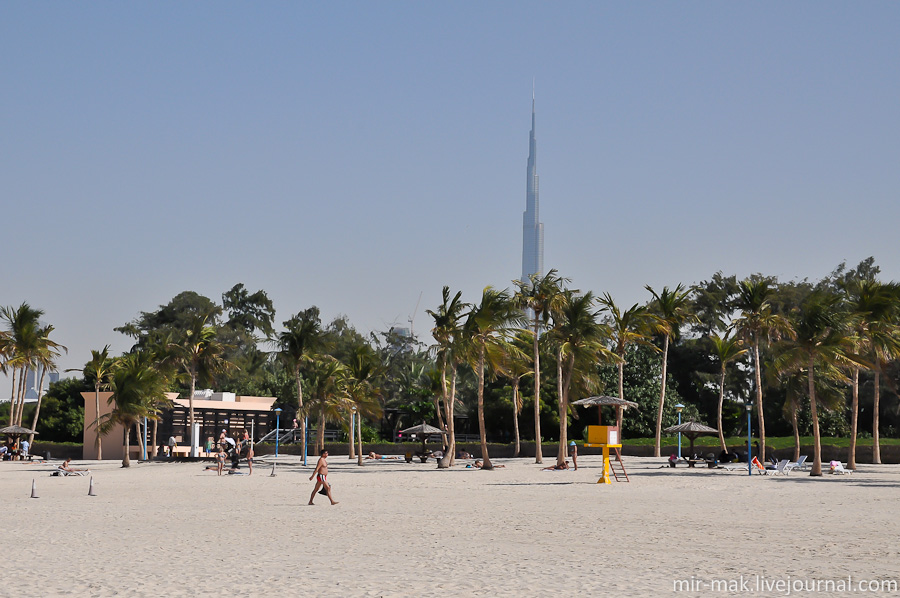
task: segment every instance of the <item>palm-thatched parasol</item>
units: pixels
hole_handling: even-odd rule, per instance
[[[602,425],[602,406],[611,406],[615,407],[616,413],[617,425],[621,418],[621,410],[630,407],[639,407],[638,403],[616,397],[606,396],[594,396],[575,401],[571,404],[582,406],[598,406],[598,422]]]
[[[33,434],[38,434],[36,431],[16,425],[0,428],[0,433],[4,434],[15,439],[15,441],[18,441],[20,436],[24,435]]]
[[[422,439],[422,452],[425,453],[425,444],[428,436],[432,434],[441,434],[441,430],[427,424],[423,421],[424,423],[399,431],[404,434],[414,434],[421,435]]]
[[[692,421],[666,428],[664,431],[669,434],[680,433],[688,438],[690,442],[690,455],[694,455],[694,441],[698,436],[706,434],[718,434],[718,430],[702,424]]]

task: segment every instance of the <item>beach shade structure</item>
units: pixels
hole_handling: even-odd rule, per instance
[[[688,438],[690,443],[689,454],[694,455],[694,443],[696,438],[701,435],[718,435],[718,430],[702,424],[692,421],[666,428],[664,431],[668,434],[674,434],[679,433]]]
[[[423,423],[400,431],[403,434],[413,434],[420,435],[422,439],[422,451],[424,454],[427,437],[432,434],[441,434],[441,430],[427,424],[423,421]]]
[[[638,408],[638,403],[616,397],[606,396],[594,396],[575,401],[571,404],[581,406],[598,406],[598,423],[602,425],[602,406],[611,406],[615,408],[616,414],[616,424],[621,420],[621,411],[630,407]]]
[[[39,434],[36,431],[16,425],[12,425],[0,429],[0,434],[5,434],[18,440],[21,435]]]

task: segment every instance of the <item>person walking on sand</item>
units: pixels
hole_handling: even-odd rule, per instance
[[[313,501],[316,494],[320,489],[324,490],[326,495],[330,501],[332,505],[339,504],[333,498],[331,494],[331,485],[327,482],[328,466],[327,464],[328,450],[323,450],[313,473],[309,478],[312,482],[313,478],[317,480],[314,489],[311,494],[308,505],[314,505]]]

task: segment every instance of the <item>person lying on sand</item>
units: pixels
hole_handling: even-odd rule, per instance
[[[465,466],[468,468],[472,468],[474,465],[474,468],[483,468],[483,464],[482,460],[478,459],[476,460],[475,460],[474,464]],[[492,468],[496,469],[497,468],[503,468],[506,466],[504,465],[492,464]]]
[[[384,456],[380,454],[374,452],[370,452],[366,458],[368,460],[398,460],[402,458],[398,456]]]
[[[566,460],[564,463],[555,465],[555,466],[544,468],[543,467],[542,471],[561,470],[568,470],[569,468],[568,463]]]

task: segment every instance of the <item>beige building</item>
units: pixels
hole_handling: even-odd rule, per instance
[[[247,430],[255,441],[273,428],[276,420],[272,408],[277,398],[245,396],[222,392],[198,391],[193,401],[196,429],[195,441],[198,455],[203,456],[205,445],[211,439],[217,439],[223,428],[234,434],[243,429]],[[178,444],[176,455],[186,456],[190,454],[189,413],[189,399],[179,397],[177,393],[167,393],[167,398],[173,402],[173,408],[163,412],[157,427],[157,444],[166,445],[170,437],[174,437]],[[83,445],[83,459],[93,460],[97,459],[96,439],[97,433],[93,424],[97,420],[95,393],[85,391],[82,395],[85,402]],[[125,457],[125,429],[119,425],[101,439],[103,458],[119,460]],[[112,392],[100,392],[100,416],[109,414],[115,408],[109,402]],[[130,458],[139,458],[142,450],[142,444],[135,431],[131,429]],[[148,439],[148,453],[155,455],[160,452],[160,447],[149,447],[153,439]]]

